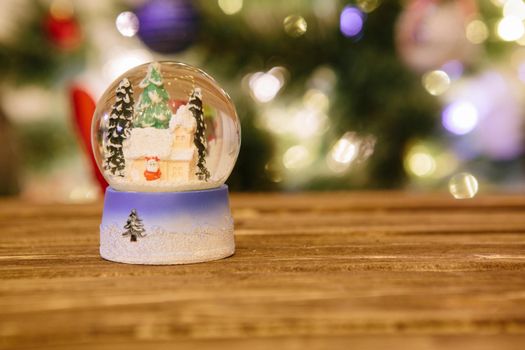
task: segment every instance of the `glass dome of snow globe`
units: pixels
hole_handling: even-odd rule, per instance
[[[141,192],[165,192],[198,190],[215,188],[223,185],[233,168],[240,149],[240,124],[232,101],[215,80],[201,70],[185,64],[174,62],[154,62],[135,67],[125,73],[110,85],[98,102],[92,123],[92,142],[94,155],[100,170],[111,187],[115,190]]]

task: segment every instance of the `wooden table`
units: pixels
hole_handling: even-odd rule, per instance
[[[98,228],[101,205],[34,205],[15,200],[0,200],[0,348],[113,349],[151,349],[153,344],[162,349],[182,348],[311,349],[323,348],[384,349],[525,349],[525,196],[498,195],[458,201],[445,194],[421,195],[382,192],[378,193],[274,194],[244,194],[231,196],[236,226],[237,251],[234,257],[215,262],[181,266],[134,266],[103,261],[98,254]]]

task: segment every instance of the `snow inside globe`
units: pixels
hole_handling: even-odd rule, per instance
[[[154,62],[136,67],[125,73],[107,88],[97,105],[93,121],[92,140],[94,155],[101,171],[111,187],[116,190],[146,192],[184,191],[214,188],[223,184],[233,169],[240,147],[240,127],[235,109],[229,97],[217,84],[214,79],[199,69],[177,62]]]
[[[109,184],[105,195],[100,234],[100,254],[106,260],[135,264],[182,264],[208,261],[224,258],[234,254],[235,249],[233,220],[229,204],[228,188],[224,183],[234,167],[240,148],[240,125],[234,106],[229,97],[209,75],[196,68],[178,62],[154,62],[130,69],[110,85],[99,101],[93,118],[92,131],[93,152],[100,169]]]

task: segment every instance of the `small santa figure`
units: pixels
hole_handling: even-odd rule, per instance
[[[144,175],[147,181],[152,181],[156,180],[160,178],[161,174],[159,166],[159,158],[155,156],[153,157],[147,157],[145,158],[146,162],[146,170],[144,171]]]

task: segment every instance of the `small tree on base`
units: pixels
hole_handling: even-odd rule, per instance
[[[108,132],[107,142],[104,149],[104,169],[113,175],[124,177],[125,161],[122,149],[123,141],[128,137],[132,121],[134,108],[133,87],[127,78],[124,78],[119,84],[116,90],[116,99],[109,116],[108,127],[107,134]]]
[[[194,143],[198,151],[198,160],[197,164],[198,170],[196,174],[200,180],[208,181],[210,174],[206,166],[206,152],[207,144],[205,134],[206,129],[206,125],[204,119],[202,104],[202,97],[200,88],[195,88],[192,92],[188,101],[189,109],[192,113],[196,121],[197,128],[194,137]]]
[[[142,221],[139,217],[135,209],[132,209],[128,217],[126,225],[124,227],[127,231],[122,234],[122,236],[130,236],[130,242],[136,242],[138,237],[144,237],[145,230]]]

